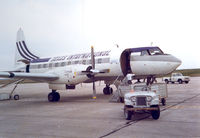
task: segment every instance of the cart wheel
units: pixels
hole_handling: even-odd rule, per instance
[[[120,97],[120,102],[123,103],[124,103],[124,98],[122,97]]]
[[[167,105],[166,104],[166,102],[165,98],[161,98],[163,99],[161,101],[163,106]]]
[[[124,115],[126,119],[127,120],[131,120],[133,112],[131,111],[127,111],[129,110],[124,109]]]
[[[15,94],[13,98],[15,99],[13,100],[19,100],[19,95],[17,94],[16,95]]]
[[[156,120],[159,119],[160,115],[160,110],[159,106],[154,106],[152,107],[157,107],[159,109],[151,111],[152,118]]]

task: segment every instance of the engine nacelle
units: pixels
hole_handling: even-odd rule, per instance
[[[77,66],[69,67],[69,66],[66,68],[62,68],[55,70],[53,71],[55,72],[50,72],[58,75],[59,75],[59,79],[52,82],[50,83],[55,84],[67,84],[69,86],[73,86],[83,82],[87,80],[88,79],[89,79],[86,74],[84,74],[81,72],[86,70],[88,66],[84,65],[79,65],[81,66]],[[64,87],[63,85],[62,87]]]
[[[56,90],[62,90],[71,89],[75,89],[75,85],[59,84],[49,84],[49,89]]]

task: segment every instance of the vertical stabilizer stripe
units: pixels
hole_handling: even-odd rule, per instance
[[[40,57],[36,56],[29,51],[25,43],[25,41],[22,41],[23,45],[28,53],[30,55],[38,59]]]
[[[23,58],[30,61],[32,59],[30,59],[23,55],[23,54],[20,50],[18,43],[16,42],[17,47],[18,51]]]
[[[24,55],[33,60],[33,59],[37,59],[36,58],[31,56],[27,53],[26,52],[23,47],[20,41],[19,43],[20,47]]]

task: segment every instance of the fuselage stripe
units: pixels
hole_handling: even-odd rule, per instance
[[[27,52],[32,56],[36,58],[40,58],[37,56],[36,56],[29,51],[26,45],[25,41],[22,41],[23,44]]]
[[[16,42],[17,47],[18,51],[23,58],[25,58],[25,59],[30,61],[32,59],[30,59],[23,55],[23,54],[20,50],[18,43]]]
[[[36,58],[30,56],[24,49],[20,42],[19,43],[21,49],[24,54],[25,55],[31,59],[32,59],[32,60]]]

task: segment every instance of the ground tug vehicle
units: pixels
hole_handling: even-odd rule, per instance
[[[122,81],[118,87],[117,92],[118,92],[120,101],[124,101],[124,113],[125,117],[127,120],[131,120],[132,116],[133,115],[137,112],[147,112],[151,114],[153,119],[159,119],[160,115],[160,108],[159,106],[161,102],[163,106],[164,105],[166,104],[166,99],[168,96],[167,85],[164,83],[154,83],[147,85],[147,83],[140,83],[132,84],[132,82],[131,77],[127,75],[127,77]]]

